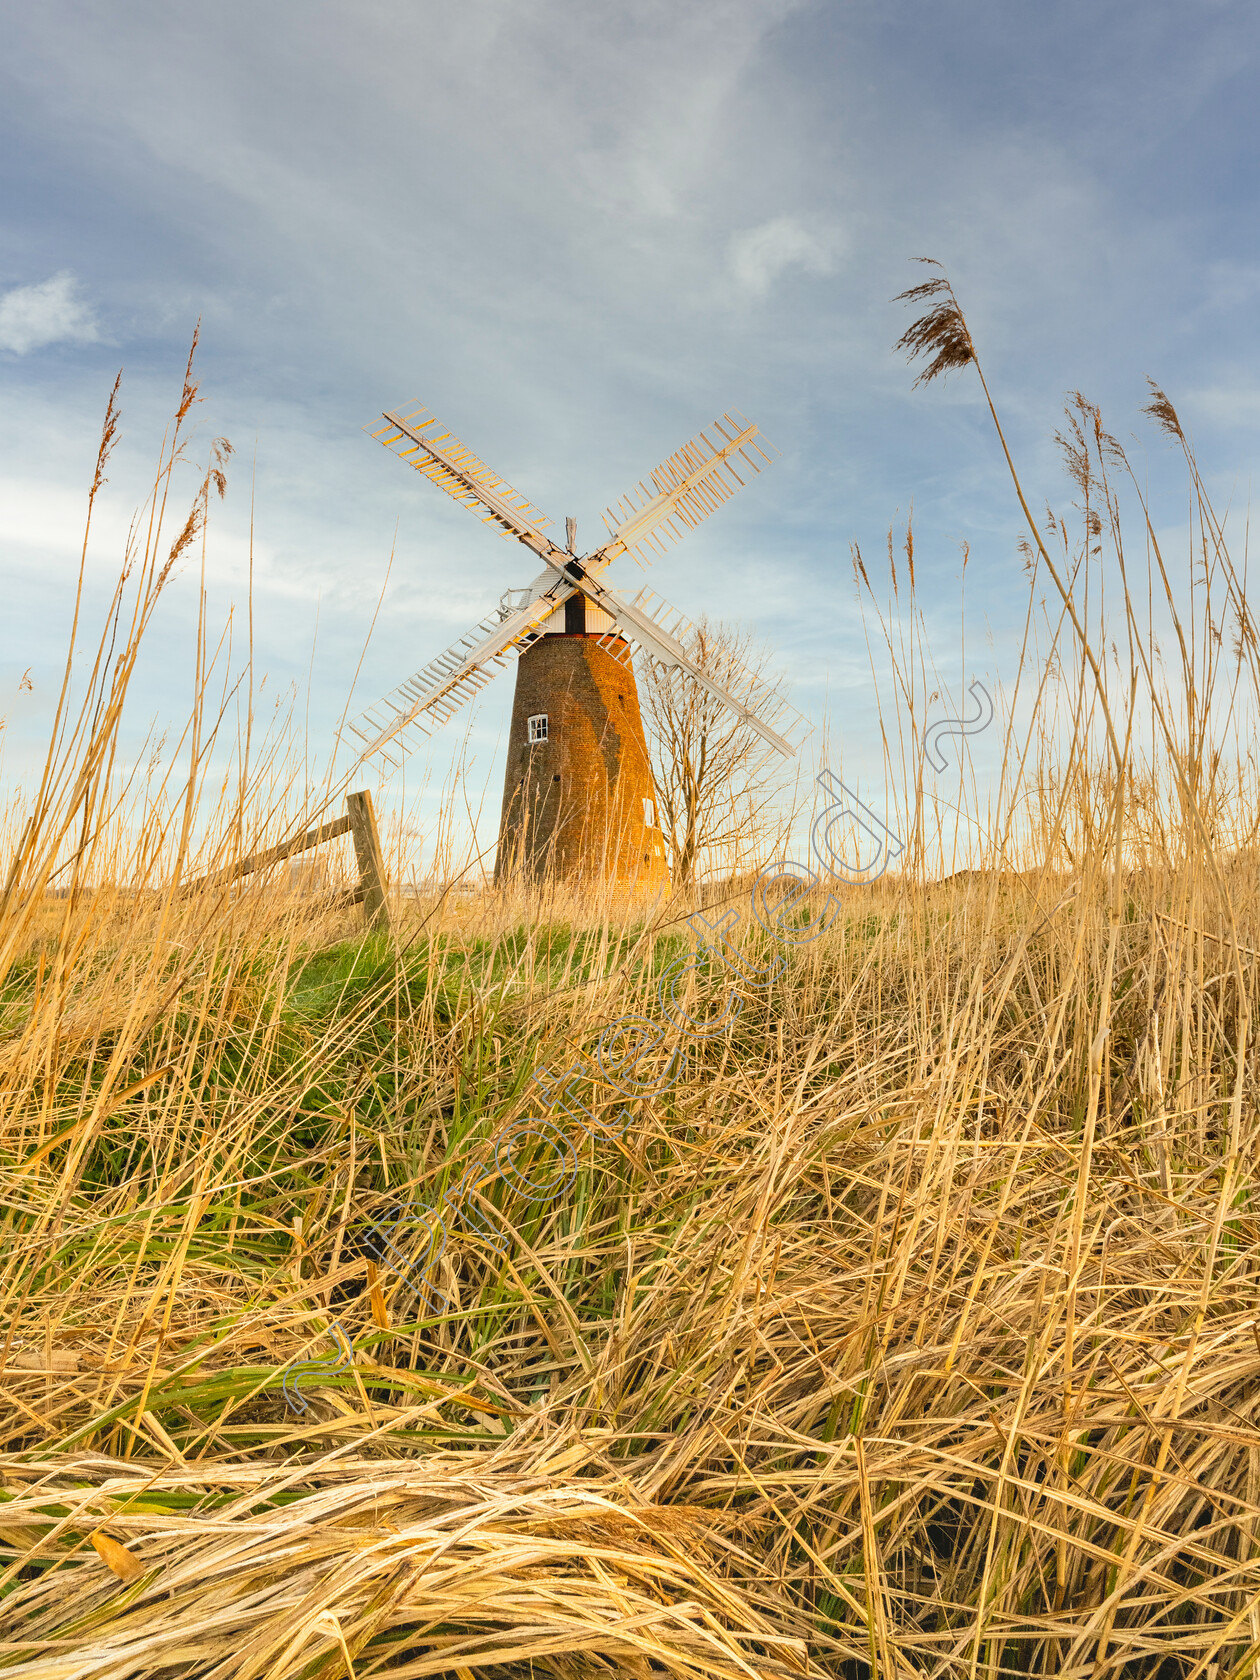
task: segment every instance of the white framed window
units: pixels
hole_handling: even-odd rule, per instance
[[[651,798],[643,797],[643,808],[645,826],[651,828],[655,826],[655,815],[654,802]]]
[[[530,744],[534,744],[547,741],[549,737],[548,728],[548,714],[538,714],[527,717],[527,737]]]

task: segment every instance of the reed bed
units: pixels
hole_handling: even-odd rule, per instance
[[[596,1121],[628,1108],[591,1056],[604,1027],[630,1012],[659,1017],[658,976],[692,945],[682,900],[648,906],[445,890],[395,900],[391,933],[367,933],[331,873],[195,882],[321,818],[338,789],[310,798],[283,731],[256,741],[202,635],[200,699],[181,756],[134,776],[117,762],[125,684],[171,550],[156,517],[120,588],[118,623],[76,712],[70,683],[42,786],[27,792],[11,837],[1,955],[0,1667],[25,1677],[680,1675],[1243,1677],[1260,1658],[1260,1214],[1253,1197],[1260,1118],[1254,1024],[1260,940],[1251,731],[1258,674],[1244,579],[1170,404],[1156,395],[1153,418],[1180,453],[1195,512],[1193,568],[1167,561],[1100,416],[1078,400],[1063,435],[1077,509],[1029,536],[1030,618],[1018,682],[1007,676],[1002,785],[967,807],[980,838],[957,871],[956,824],[920,759],[930,690],[910,547],[872,644],[897,680],[885,721],[907,847],[901,871],[844,893],[839,914],[766,985],[749,983],[775,947],[750,914],[735,935],[746,973],[701,960],[689,975],[693,1015],[741,1007],[724,1031],[688,1040],[682,1077],[582,1143],[567,1193],[531,1201],[489,1173],[497,1128],[538,1108],[533,1071],[570,1069]],[[424,1286],[392,1258],[456,1179],[483,1165],[479,1221],[452,1219]],[[190,374],[158,482],[159,503],[195,392]],[[1142,563],[1124,550],[1122,520],[1136,504]],[[747,906],[747,883],[730,882],[707,900]],[[197,537],[215,481],[193,500]]]

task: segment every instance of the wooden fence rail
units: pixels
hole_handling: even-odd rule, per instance
[[[344,903],[363,903],[368,925],[389,932],[389,917],[383,856],[370,792],[363,790],[347,795],[347,814],[310,830],[299,836],[185,884],[182,891],[186,893],[207,887],[224,885],[348,833],[352,835],[359,872],[358,887],[343,898]]]

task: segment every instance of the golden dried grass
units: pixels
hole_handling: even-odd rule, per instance
[[[394,938],[361,935],[352,913],[277,876],[183,894],[183,877],[227,865],[321,816],[286,794],[283,747],[207,791],[202,754],[163,798],[120,803],[109,773],[111,700],[68,740],[10,871],[4,937],[0,1440],[0,1663],[21,1677],[556,1674],[1240,1676],[1260,1655],[1259,1227],[1252,1191],[1260,1132],[1254,1024],[1260,930],[1250,712],[1257,678],[1245,592],[1179,424],[1207,568],[1183,588],[1146,530],[1152,590],[1135,594],[1120,541],[1119,456],[1088,405],[1074,404],[1065,436],[1081,513],[1054,525],[1066,605],[1040,648],[1031,628],[997,796],[972,810],[984,841],[947,882],[953,819],[936,815],[917,752],[928,693],[912,574],[886,624],[900,688],[888,731],[918,798],[903,873],[849,893],[839,922],[761,990],[714,969],[692,975],[696,1013],[740,993],[739,1020],[702,1045],[673,1089],[635,1104],[626,1136],[585,1143],[571,1192],[547,1205],[490,1190],[481,1212],[513,1230],[506,1255],[455,1222],[432,1279],[445,1301],[428,1314],[363,1230],[402,1201],[430,1205],[471,1164],[491,1165],[496,1127],[529,1111],[531,1070],[569,1067],[619,1014],[648,1011],[687,904],[634,913],[585,900],[446,895],[396,902]],[[594,1079],[581,1090],[601,1119],[625,1103]],[[281,1383],[303,1361],[305,1413],[288,1407]],[[1178,658],[1166,683],[1156,651],[1159,613]],[[45,883],[71,855],[69,895],[51,901]],[[762,960],[766,941],[746,919],[743,948]]]

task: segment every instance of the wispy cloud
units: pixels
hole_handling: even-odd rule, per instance
[[[12,29],[0,137],[28,185],[5,226],[10,250],[49,254],[1,279],[0,548],[23,576],[32,658],[55,670],[65,567],[74,563],[103,390],[99,358],[66,339],[96,316],[128,327],[127,426],[105,501],[123,515],[147,493],[147,439],[159,435],[194,320],[204,316],[205,424],[258,451],[254,584],[259,668],[305,674],[316,590],[327,681],[312,690],[311,730],[332,732],[396,537],[396,561],[360,689],[383,694],[521,581],[517,553],[358,431],[382,407],[415,395],[538,505],[592,533],[602,504],[728,406],[750,415],[784,456],[656,575],[682,611],[754,620],[792,665],[800,709],[825,714],[828,679],[850,696],[867,656],[843,553],[850,537],[873,547],[912,495],[932,612],[956,600],[955,537],[967,538],[995,635],[1022,621],[1007,488],[988,433],[974,429],[975,382],[911,394],[913,373],[889,350],[908,320],[890,298],[922,276],[910,257],[939,257],[960,289],[1028,474],[1048,498],[1060,483],[1051,436],[1062,391],[1083,384],[1122,432],[1149,366],[1211,442],[1204,459],[1245,475],[1255,444],[1260,365],[1250,327],[1257,291],[1248,92],[1260,61],[1260,8],[1149,0],[1140,30],[1084,0],[1014,10],[1011,29],[993,30],[985,7],[827,6],[812,0],[644,0],[595,8],[578,0],[327,0],[315,29],[301,0],[224,0],[220,28],[190,43],[181,9],[125,0],[112,7],[25,6]],[[214,599],[238,595],[249,552],[252,477],[240,466],[207,553]],[[508,677],[488,689],[477,749],[489,755],[512,702]],[[847,736],[879,739],[876,716],[845,714]],[[119,542],[96,510],[101,556]]]
[[[0,296],[0,347],[20,355],[62,341],[95,341],[99,336],[92,312],[78,295],[78,282],[67,270],[42,282],[15,288]]]
[[[839,232],[831,223],[812,226],[802,217],[783,215],[736,234],[730,242],[729,255],[731,273],[740,289],[756,298],[764,297],[784,272],[793,267],[813,275],[824,276],[835,272],[841,244]]]
[[[1228,432],[1241,427],[1251,428],[1260,425],[1260,380],[1236,375],[1228,379],[1188,390],[1181,406],[1187,409],[1193,418],[1200,418]]]

